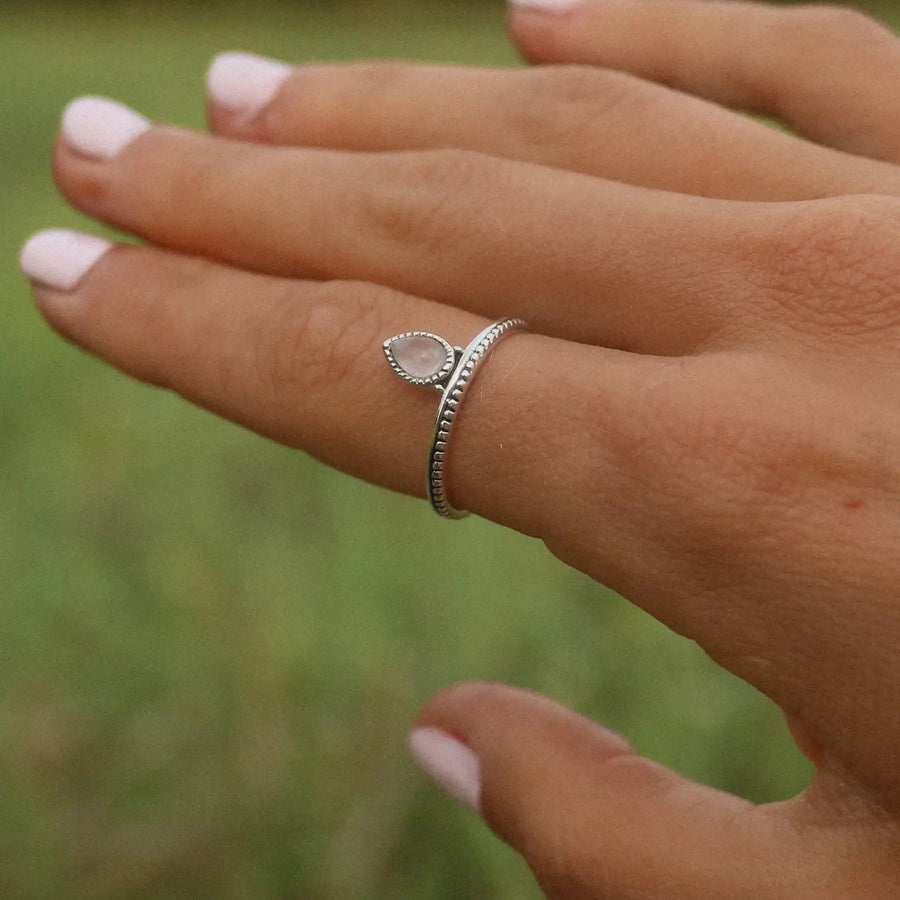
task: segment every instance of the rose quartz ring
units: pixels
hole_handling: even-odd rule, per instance
[[[464,511],[454,508],[448,500],[445,472],[448,445],[459,407],[473,379],[478,367],[494,344],[507,333],[526,328],[523,320],[510,318],[494,322],[477,335],[465,348],[455,347],[439,336],[426,331],[408,331],[384,341],[383,349],[388,361],[396,374],[409,383],[419,386],[433,386],[442,396],[438,408],[427,469],[427,495],[435,511],[443,517],[460,518],[468,514]]]

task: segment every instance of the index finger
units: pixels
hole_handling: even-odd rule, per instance
[[[893,659],[872,659],[865,637],[872,621],[854,615],[870,586],[842,569],[845,553],[822,554],[816,499],[846,492],[881,493],[892,475],[883,447],[898,445],[879,403],[868,408],[777,361],[768,370],[755,353],[732,351],[687,358],[642,356],[534,334],[514,334],[500,342],[480,366],[475,384],[459,407],[457,425],[445,461],[451,503],[543,540],[557,556],[628,597],[796,714],[818,741],[829,728],[838,728],[840,757],[866,766],[874,785],[894,778],[893,759],[882,752],[884,731],[877,709],[863,710],[855,700],[880,683]],[[472,313],[365,283],[296,281],[245,272],[149,247],[115,247],[82,237],[42,235],[28,244],[22,258],[45,316],[64,335],[122,369],[373,483],[422,496],[437,395],[398,380],[383,356],[383,339],[406,331],[422,329],[464,346],[487,322]],[[792,581],[798,560],[807,561],[803,584],[829,584],[834,593],[829,617]],[[874,504],[869,519],[877,541],[892,533],[878,518],[895,514],[889,503]],[[791,390],[772,389],[788,376]]]
[[[49,233],[32,240],[23,254],[45,316],[68,338],[137,377],[169,388],[199,404],[266,435],[308,451],[333,466],[380,485],[423,496],[429,447],[438,403],[436,391],[403,383],[392,371],[381,348],[384,339],[412,329],[432,332],[463,347],[487,324],[480,316],[374,285],[351,282],[305,282],[258,275],[148,247],[115,247],[107,250],[71,291],[49,288],[39,264],[47,255],[60,259],[60,241],[78,242],[81,238]],[[578,519],[576,506],[623,490],[613,469],[630,478],[635,460],[617,461],[615,448],[633,443],[625,434],[641,430],[641,420],[628,411],[645,406],[642,384],[667,362],[519,332],[498,343],[477,370],[477,377],[458,413],[446,462],[451,502],[532,535],[555,533]],[[597,494],[588,500],[585,482],[597,483]]]

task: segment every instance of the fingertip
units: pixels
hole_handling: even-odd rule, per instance
[[[99,261],[113,246],[112,242],[98,236],[66,229],[48,229],[31,236],[21,248],[19,261],[23,274],[46,291],[70,293],[75,290]]]
[[[215,56],[206,72],[206,88],[211,105],[228,114],[228,118],[243,122],[251,121],[270,104],[291,72],[291,67],[283,62],[244,52],[229,51]]]
[[[439,729],[427,727],[417,727],[410,732],[408,742],[409,748],[416,763],[436,784],[457,801],[475,813],[480,811],[481,776],[479,759],[470,748],[454,737]]]
[[[86,96],[75,99],[68,104],[62,114],[60,130],[61,136],[70,148],[90,159],[103,160],[113,159],[135,140],[151,128],[152,123],[141,114],[120,102],[103,97]]]
[[[525,59],[533,63],[552,63],[573,64],[598,62],[597,56],[610,42],[614,45],[621,29],[634,29],[632,21],[635,11],[627,8],[635,6],[635,0],[509,0],[509,15],[508,26],[511,36]]]
[[[510,0],[510,7],[513,12],[520,12],[541,15],[563,15],[571,12],[582,4],[582,0]]]
[[[566,44],[563,34],[568,22],[574,17],[577,10],[576,3],[551,12],[539,6],[522,3],[510,2],[507,27],[514,44],[524,59],[532,64],[565,59],[566,53]]]
[[[634,749],[624,738],[546,697],[528,690],[490,681],[468,681],[455,684],[433,695],[421,709],[414,726],[437,728],[458,738],[481,756],[492,747],[506,746],[510,741],[540,744],[549,739],[551,743],[561,734],[567,734],[566,742],[570,751],[581,745],[607,756],[630,752]],[[573,735],[579,736],[577,742],[571,739]]]
[[[465,743],[470,740],[474,724],[480,720],[487,706],[495,706],[500,702],[503,692],[514,690],[501,685],[484,681],[465,681],[447,687],[434,694],[422,707],[416,717],[414,728],[437,728],[461,738]]]

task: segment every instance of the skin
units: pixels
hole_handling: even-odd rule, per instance
[[[55,330],[120,368],[374,483],[419,495],[436,399],[397,380],[380,355],[384,338],[412,328],[430,330],[462,345],[495,316],[521,315],[533,329],[498,344],[460,418],[448,470],[453,503],[543,540],[558,557],[619,591],[781,704],[817,773],[807,792],[790,802],[759,807],[688,781],[635,754],[622,739],[540,697],[496,685],[462,684],[433,698],[416,723],[444,730],[470,747],[482,765],[481,811],[490,826],[525,856],[548,897],[563,900],[730,898],[890,898],[900,894],[900,553],[900,369],[900,41],[854,11],[681,0],[596,0],[557,13],[522,6],[511,14],[510,29],[532,70],[485,71],[386,64],[298,69],[255,119],[211,106],[212,137],[159,125],[109,162],[86,158],[60,140],[53,163],[60,190],[80,210],[146,239],[145,247],[117,247],[69,294],[34,285],[39,307]],[[780,117],[796,135],[773,131],[728,108]]]

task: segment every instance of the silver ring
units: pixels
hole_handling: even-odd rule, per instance
[[[383,350],[394,372],[404,380],[414,385],[434,387],[442,396],[437,411],[426,475],[427,496],[434,510],[443,517],[456,519],[466,516],[467,512],[454,508],[449,501],[444,475],[444,466],[453,425],[461,402],[471,384],[478,366],[485,358],[489,349],[501,338],[511,331],[524,329],[527,325],[522,319],[508,318],[493,323],[480,332],[465,348],[456,347],[437,335],[423,331],[410,331],[399,334],[383,342]]]

